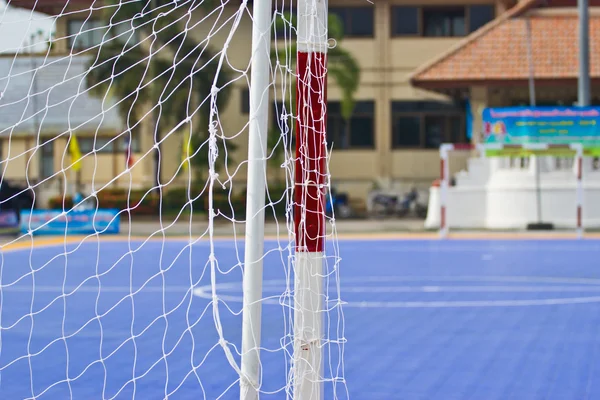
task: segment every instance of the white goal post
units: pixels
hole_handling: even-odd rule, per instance
[[[192,398],[257,400],[264,397],[306,400],[346,397],[344,317],[340,289],[340,261],[335,216],[325,213],[331,181],[326,133],[328,67],[337,86],[349,79],[341,65],[359,64],[343,46],[341,30],[329,23],[328,0],[244,0],[240,1],[170,0],[8,0],[0,8],[0,25],[14,12],[13,26],[21,26],[27,36],[37,23],[49,27],[41,36],[0,52],[0,180],[4,189],[14,181],[20,185],[11,199],[0,198],[0,230],[7,210],[13,207],[17,237],[0,238],[0,376],[0,396],[19,398],[64,398],[86,396],[93,398]],[[351,81],[360,86],[351,65]]]
[[[495,153],[494,156],[503,156],[507,157],[513,155],[520,157],[524,155],[548,154],[552,151],[561,151],[561,153],[567,152],[575,158],[575,166],[574,171],[576,178],[576,201],[573,207],[573,219],[575,220],[576,234],[579,239],[583,237],[582,215],[583,209],[583,158],[584,152],[582,143],[574,143],[563,145],[556,145],[544,143],[530,143],[519,145],[491,143],[489,144],[451,144],[447,143],[440,146],[440,159],[439,204],[440,208],[439,231],[440,238],[448,238],[450,230],[450,225],[448,217],[449,204],[448,203],[448,195],[450,184],[450,165],[449,154],[455,151],[474,151],[478,152],[480,157],[486,157],[486,153]]]

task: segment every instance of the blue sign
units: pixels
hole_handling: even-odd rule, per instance
[[[17,215],[16,211],[12,210],[6,210],[4,211],[0,211],[0,228],[17,228],[19,225],[18,215]]]
[[[43,210],[23,211],[21,214],[21,232],[26,233],[30,231],[34,234],[60,235],[69,234],[80,234],[84,235],[97,233],[108,234],[119,234],[120,217],[119,211],[115,209],[92,209],[90,210],[74,210],[64,213],[60,210]]]
[[[538,143],[559,144],[582,143],[585,149],[600,149],[600,107],[516,107],[512,108],[487,108],[482,112],[484,143],[498,143],[511,144]]]

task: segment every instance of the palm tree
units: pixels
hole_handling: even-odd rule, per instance
[[[350,130],[350,121],[356,104],[355,95],[358,89],[360,80],[360,69],[357,61],[349,52],[340,46],[344,36],[342,20],[336,15],[328,14],[328,29],[329,37],[335,41],[336,46],[328,50],[328,62],[327,67],[328,75],[340,89],[342,93],[340,101],[341,114],[346,123],[346,129]],[[290,40],[297,24],[295,14],[285,12],[278,15],[275,24],[276,35],[283,35],[286,40],[286,46],[278,46],[272,52],[271,57],[274,64],[278,60],[287,69],[294,71],[296,65],[290,65],[290,61],[295,59],[296,51],[296,40]],[[281,129],[277,127],[272,127],[270,133],[268,142],[270,154],[269,160],[274,168],[278,168],[283,161],[285,149],[280,133]],[[296,109],[296,100],[295,96],[296,78],[294,78],[284,97],[286,113],[293,115]],[[288,119],[287,128],[293,127],[293,121]]]
[[[210,92],[217,75],[217,86],[221,88],[217,98],[217,107],[222,107],[228,99],[229,90],[225,83],[229,81],[229,72],[218,67],[218,55],[208,47],[207,41],[196,42],[184,28],[189,17],[172,6],[152,7],[146,2],[123,2],[119,0],[106,0],[101,17],[104,26],[109,27],[104,34],[101,46],[90,62],[87,83],[92,94],[101,98],[109,96],[117,102],[119,112],[129,129],[124,134],[130,136],[138,132],[142,119],[151,117],[154,140],[159,150],[154,152],[155,186],[159,187],[161,181],[160,166],[160,146],[164,134],[190,128],[189,123],[193,116],[194,122],[191,143],[194,154],[190,162],[199,170],[206,169],[208,149],[208,131],[196,128],[207,126],[210,107]],[[199,6],[208,7],[210,2],[204,1]],[[148,113],[148,105],[153,110]]]

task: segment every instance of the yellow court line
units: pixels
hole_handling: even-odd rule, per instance
[[[451,233],[447,239],[441,239],[438,233],[424,232],[405,233],[341,233],[336,236],[335,240],[358,240],[367,241],[390,240],[490,240],[498,239],[513,240],[556,240],[575,239],[576,235],[572,233],[497,233],[490,232],[480,233]],[[97,235],[99,236],[79,236],[39,238],[24,237],[15,242],[0,246],[0,251],[24,250],[39,247],[79,243],[85,239],[94,241],[98,239],[104,242],[118,242],[125,243],[131,241],[137,242],[144,241],[176,241],[189,240],[190,236],[167,236],[163,239],[160,235],[155,235],[148,240],[148,236]],[[245,235],[226,235],[222,236],[216,235],[213,239],[220,240],[244,240]],[[584,234],[584,239],[600,239],[600,232],[594,232]],[[273,241],[287,239],[287,236],[266,235],[264,239]],[[208,241],[208,237],[191,236],[191,240],[203,242]],[[326,242],[331,242],[333,238],[330,233],[326,238]]]
[[[36,238],[32,241],[31,237],[23,237],[23,239],[19,238],[17,242],[15,242],[0,246],[0,250],[5,251],[21,250],[38,247],[50,246],[54,246],[64,244],[76,243],[81,240],[76,237],[70,237],[66,239],[63,237],[55,237],[44,239],[40,239]]]

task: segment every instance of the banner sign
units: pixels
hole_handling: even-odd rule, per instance
[[[109,234],[119,234],[120,217],[119,211],[115,209],[107,209],[91,210],[74,210],[63,214],[62,210],[41,210],[25,211],[21,212],[21,232],[26,233],[31,230],[34,234],[60,235],[69,234],[81,234],[85,235],[98,233]]]
[[[559,144],[582,143],[587,154],[594,153],[600,153],[600,107],[515,107],[511,108],[485,108],[482,115],[483,123],[483,143],[498,143],[518,145],[526,143],[538,143]]]
[[[19,222],[17,213],[13,210],[3,210],[1,211],[0,212],[0,229],[9,228],[18,228],[19,226]]]

